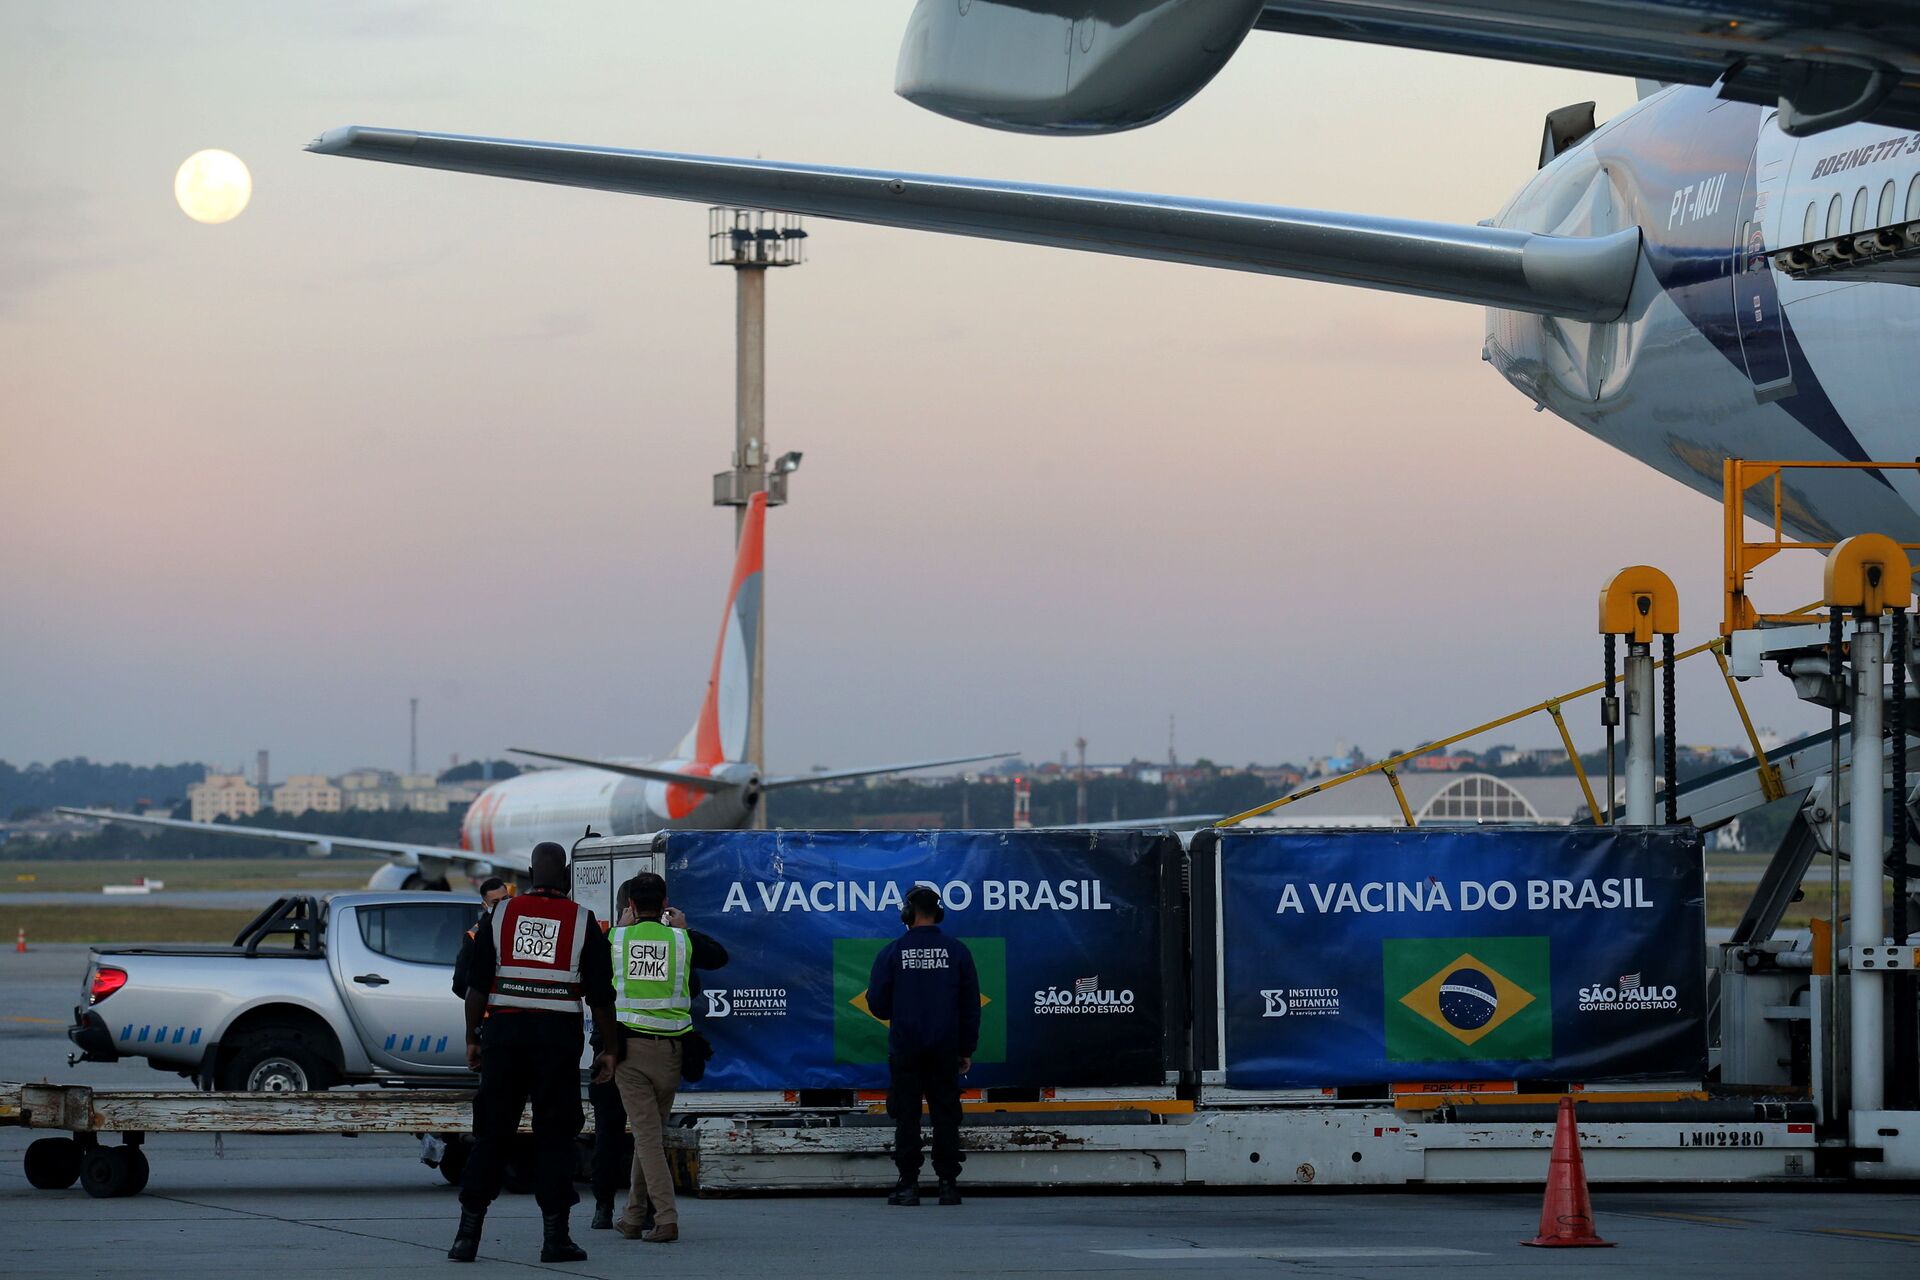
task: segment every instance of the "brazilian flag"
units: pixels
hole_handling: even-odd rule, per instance
[[[888,1025],[872,1015],[867,1007],[867,984],[875,958],[890,938],[838,938],[833,941],[834,1061],[843,1064],[870,1064],[887,1062]],[[1004,1062],[1006,1058],[1007,992],[1005,938],[959,938],[974,958],[980,984],[982,1009],[979,1042],[973,1059],[980,1063]]]
[[[1393,938],[1382,942],[1387,1060],[1391,1062],[1434,1062],[1548,1059],[1552,1054],[1550,943],[1547,937]]]

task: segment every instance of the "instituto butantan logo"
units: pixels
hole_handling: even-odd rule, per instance
[[[1578,992],[1578,1009],[1581,1013],[1667,1010],[1676,1010],[1680,1007],[1675,985],[1644,984],[1641,973],[1620,974],[1613,985],[1599,984],[1581,987]]]
[[[1098,975],[1077,978],[1071,987],[1055,985],[1035,991],[1033,1012],[1038,1015],[1071,1014],[1125,1014],[1135,1012],[1135,992],[1129,988],[1101,988]]]
[[[711,1018],[744,1017],[784,1017],[788,1011],[788,993],[786,988],[718,988],[702,991],[707,1004],[704,1016]]]
[[[1262,1016],[1268,1018],[1291,1016],[1337,1016],[1341,1011],[1339,988],[1288,987],[1260,990],[1265,1006]]]

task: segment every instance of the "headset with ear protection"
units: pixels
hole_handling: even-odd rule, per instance
[[[909,891],[903,903],[901,918],[903,924],[912,928],[916,914],[929,913],[936,924],[944,921],[944,907],[936,890],[922,884]]]

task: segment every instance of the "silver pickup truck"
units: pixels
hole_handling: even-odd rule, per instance
[[[358,892],[282,898],[261,913],[229,946],[95,947],[69,1037],[80,1050],[76,1061],[109,1061],[136,1056],[214,1089],[253,1091],[301,1091],[359,1082],[468,1083],[462,1004],[451,992],[451,975],[464,935],[480,915],[477,896],[439,892]]]

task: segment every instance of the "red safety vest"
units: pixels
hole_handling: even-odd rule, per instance
[[[509,899],[496,908],[491,919],[496,961],[495,972],[488,998],[489,1010],[527,1010],[579,1014],[582,1009],[580,960],[589,932],[589,910],[558,894],[538,891]]]

